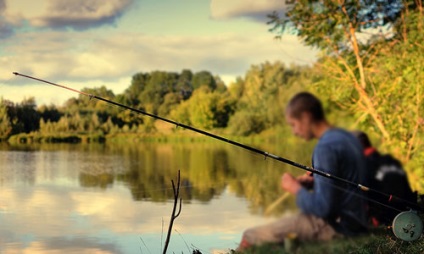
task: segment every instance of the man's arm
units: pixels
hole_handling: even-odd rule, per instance
[[[297,193],[297,197],[296,202],[300,209],[305,213],[314,215],[323,218],[329,217],[334,207],[336,199],[336,192],[333,180],[317,175],[314,178],[314,185],[312,193],[305,188],[301,188]],[[330,148],[324,147],[319,147],[314,152],[314,168],[327,172],[331,174],[335,174],[338,166],[336,155]]]

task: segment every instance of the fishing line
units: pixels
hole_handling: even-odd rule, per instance
[[[424,209],[416,204],[393,195],[387,194],[364,185],[357,183],[348,180],[328,173],[315,168],[306,166],[290,160],[256,148],[246,145],[206,131],[195,128],[191,126],[174,121],[151,113],[138,109],[133,108],[126,105],[91,94],[45,80],[19,73],[13,72],[16,76],[19,76],[45,83],[71,91],[83,95],[87,96],[91,99],[95,98],[95,99],[109,103],[122,108],[166,122],[176,126],[196,132],[201,134],[239,147],[252,152],[263,155],[266,158],[270,158],[284,163],[327,178],[332,179],[345,184],[353,186],[364,192],[371,192],[386,197],[389,201],[396,200],[408,205],[410,207],[420,211],[424,213]]]
[[[336,184],[329,181],[323,183],[330,185],[335,188],[346,193],[348,193],[360,198],[369,202],[373,202],[374,203],[385,207],[395,211],[398,212],[404,211],[395,207],[381,202],[366,196],[366,195],[361,194],[357,191],[353,190],[349,190],[341,187]],[[281,197],[268,206],[264,213],[265,216],[270,214],[271,211],[275,209],[278,205],[288,197],[289,197],[288,192],[285,192]],[[376,209],[383,210],[383,208],[381,207],[376,207],[378,208]]]
[[[337,184],[330,181],[326,181],[325,183],[332,186],[333,187],[346,193],[348,193],[360,198],[361,198],[367,201],[375,203],[390,209],[398,212],[402,212],[404,210],[401,210],[395,207],[381,202],[371,198],[365,195],[361,194],[362,193],[354,190],[349,190],[338,185]],[[382,210],[382,208],[380,206],[378,209]]]

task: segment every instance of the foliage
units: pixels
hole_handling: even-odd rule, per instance
[[[8,138],[12,132],[12,124],[9,117],[8,112],[7,102],[6,102],[2,99],[1,98],[0,105],[0,140]]]
[[[407,253],[422,253],[424,249],[424,243],[423,238],[414,242],[405,242],[401,240],[393,238],[391,232],[377,232],[369,235],[360,236],[355,238],[334,240],[330,242],[314,242],[299,244],[289,251],[281,245],[270,244],[255,248],[240,253],[254,253],[258,254],[265,253],[269,254],[274,253],[298,253],[313,254],[326,253],[330,254],[347,253],[378,254]]]
[[[200,128],[209,129],[226,127],[231,114],[232,115],[235,101],[228,99],[227,88],[221,80],[207,71],[201,71],[193,74],[190,70],[184,70],[180,73],[160,71],[146,73],[139,73],[135,74],[129,87],[121,94],[116,95],[110,90],[103,86],[96,88],[83,88],[82,92],[117,102],[137,109],[167,117],[171,111],[176,111],[173,114],[178,121],[195,125]],[[36,138],[36,140],[54,140],[47,137],[67,135],[85,135],[91,133],[102,136],[120,133],[152,133],[156,131],[154,119],[140,116],[134,113],[82,94],[68,100],[62,106],[48,105],[41,105],[37,110],[34,98],[27,99],[17,104],[2,99],[0,106],[0,139],[7,140],[10,136],[22,133],[38,132],[46,136],[45,139]],[[20,135],[12,140],[34,140],[29,133],[27,139]]]
[[[299,37],[303,39],[306,45],[328,50],[326,51],[332,54],[335,46],[342,51],[356,50],[359,42],[354,32],[363,32],[370,28],[380,28],[386,25],[390,25],[397,21],[401,16],[405,4],[411,8],[415,8],[415,5],[409,5],[408,1],[396,0],[377,0],[373,1],[361,0],[334,1],[298,0],[292,7],[285,16],[281,17],[276,11],[269,16],[270,20],[268,23],[273,25],[270,31],[276,32],[280,36],[287,31],[295,32]]]
[[[121,94],[116,95],[105,87],[93,88],[83,88],[83,92],[121,103],[137,109],[167,117],[181,123],[208,130],[217,129],[226,129],[231,134],[247,136],[278,127],[283,121],[285,104],[291,95],[305,88],[312,78],[311,74],[311,68],[293,65],[288,67],[280,62],[272,63],[267,62],[260,65],[253,65],[243,78],[239,78],[227,88],[219,77],[214,77],[211,73],[204,71],[193,73],[189,70],[184,70],[180,73],[157,71],[149,73],[138,73],[133,76],[130,86]],[[41,105],[36,111],[36,116],[40,119],[31,121],[39,124],[39,128],[33,128],[29,131],[37,131],[47,136],[52,135],[61,135],[61,133],[73,133],[77,135],[89,133],[96,133],[100,135],[114,135],[120,133],[152,133],[157,131],[153,118],[144,117],[81,94],[66,101],[63,106]],[[3,127],[4,138],[23,132],[18,128],[24,119],[13,122],[5,120],[15,116],[8,113],[18,109],[12,103],[8,108],[7,115],[2,123]],[[8,122],[17,131],[9,131]]]
[[[232,114],[233,110],[234,101],[228,99],[228,93],[221,93],[217,91],[211,91],[208,86],[202,86],[193,93],[190,99],[181,103],[175,110],[171,111],[170,116],[177,121],[187,125],[195,126],[198,128],[209,130],[215,128],[221,128],[226,127],[230,116]]]
[[[2,120],[0,124],[0,139],[7,139],[11,135],[19,133],[27,133],[38,130],[39,126],[40,114],[37,112],[34,98],[24,99],[21,103],[16,104],[6,100],[0,99],[0,119]]]
[[[393,153],[406,165],[411,179],[417,180],[422,170],[423,155],[416,152],[424,148],[420,138],[424,135],[423,112],[424,92],[422,88],[423,68],[422,44],[424,32],[423,3],[419,1],[314,1],[302,0],[296,2],[284,18],[275,13],[271,17],[272,31],[277,31],[279,36],[291,27],[302,38],[305,44],[322,50],[322,55],[313,70],[321,72],[321,79],[313,83],[311,90],[319,94],[322,99],[327,100],[346,112],[355,122],[351,127],[363,129],[380,142],[384,151]],[[414,183],[414,189],[424,193],[424,181]]]
[[[239,78],[235,83],[230,85],[229,91],[233,99],[237,102],[235,113],[231,118],[229,124],[230,133],[237,135],[248,135],[261,133],[263,131],[282,124],[284,117],[284,113],[285,104],[294,93],[305,88],[309,82],[309,67],[295,66],[286,67],[283,63],[279,62],[271,63],[267,62],[259,65],[252,65],[246,74],[244,78]]]

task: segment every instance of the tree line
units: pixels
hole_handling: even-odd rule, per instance
[[[227,87],[218,76],[213,76],[208,70],[195,73],[189,70],[184,70],[180,73],[159,71],[145,73],[141,72],[134,75],[128,88],[121,94],[115,94],[105,87],[81,89],[83,92],[105,98],[138,109],[172,119],[178,122],[206,130],[219,129],[228,129],[228,133],[243,136],[260,133],[281,123],[283,107],[282,97],[288,99],[287,90],[292,86],[298,87],[302,82],[306,85],[310,67],[295,66],[287,67],[281,62],[253,65],[243,78],[238,78],[236,82]],[[153,133],[157,132],[153,119],[149,119],[98,100],[91,100],[88,96],[80,95],[67,100],[63,105],[42,105],[37,107],[34,98],[25,99],[19,103],[14,103],[5,99],[0,100],[0,139],[6,140],[13,135],[23,133],[58,134],[73,134],[96,133],[103,135],[118,133]]]

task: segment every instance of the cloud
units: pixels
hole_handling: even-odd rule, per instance
[[[0,40],[7,38],[13,35],[14,34],[13,25],[8,19],[6,15],[5,16],[6,6],[7,8],[5,0],[0,0]]]
[[[62,0],[40,0],[31,2],[24,0],[0,0],[0,14],[2,14],[0,18],[0,37],[10,36],[11,33],[25,24],[28,29],[41,28],[51,28],[61,30],[73,29],[76,30],[84,30],[105,25],[114,25],[117,19],[123,15],[132,5],[135,0],[111,0],[107,1],[99,0],[76,0],[72,1]]]
[[[195,71],[208,70],[218,75],[241,75],[248,69],[251,64],[280,60],[284,62],[311,63],[315,56],[314,51],[304,47],[299,47],[298,37],[288,35],[282,42],[273,40],[271,35],[267,34],[263,36],[229,34],[218,36],[156,36],[125,33],[116,34],[112,36],[97,36],[90,37],[85,34],[69,32],[65,34],[53,32],[45,33],[41,36],[37,32],[17,35],[19,44],[7,45],[8,56],[0,56],[0,61],[4,67],[0,75],[0,81],[10,80],[10,73],[14,71],[20,72],[27,71],[42,78],[57,80],[69,80],[84,81],[96,79],[102,80],[122,78],[124,76],[129,77],[140,71],[148,72],[153,70],[180,71],[185,68],[189,68]],[[283,52],[291,52],[291,54],[303,54],[305,58],[299,59],[288,56]]]
[[[0,40],[7,38],[13,35],[14,33],[13,26],[10,24],[4,21],[2,17],[0,17]]]
[[[8,254],[11,253],[31,253],[35,254],[40,253],[56,254],[63,253],[82,253],[80,254],[89,253],[103,254],[116,253],[124,253],[112,244],[106,243],[101,243],[92,238],[88,239],[82,238],[70,239],[63,237],[54,237],[43,241],[35,241],[28,244],[20,244],[22,243],[7,246],[2,249],[2,253]]]
[[[229,19],[234,18],[245,17],[260,21],[261,22],[267,22],[267,15],[275,11],[281,12],[282,11],[286,11],[290,6],[293,0],[264,0],[260,1],[254,0],[234,0],[230,1],[226,0],[211,0],[210,9],[211,13],[211,17],[215,19]]]
[[[129,8],[133,1],[134,0],[111,0],[107,1],[99,0],[76,0],[72,1],[64,0],[50,0],[45,15],[31,19],[32,25],[40,27],[49,27],[57,29],[70,28],[78,30],[82,30],[107,24],[114,24],[117,18],[118,18]]]
[[[11,72],[17,72],[33,76],[73,87],[77,89],[105,85],[116,93],[121,93],[128,85],[133,74],[140,72],[149,72],[154,70],[173,71],[179,72],[183,69],[190,69],[194,71],[208,70],[214,74],[223,77],[227,84],[235,80],[237,76],[243,76],[252,64],[258,64],[267,61],[281,61],[286,63],[311,64],[315,59],[316,52],[306,47],[300,46],[299,39],[295,36],[287,35],[280,41],[274,40],[272,36],[264,29],[263,33],[227,34],[199,36],[157,35],[149,35],[131,32],[115,31],[111,34],[106,34],[94,31],[87,33],[83,33],[76,31],[69,31],[65,33],[58,31],[30,31],[23,33],[17,33],[13,38],[5,40],[0,51],[0,92],[5,99],[12,99],[20,102],[24,97],[35,96],[38,104],[42,98],[43,102],[60,104],[67,98],[75,96],[75,94],[65,92],[57,94],[57,89],[44,89],[46,85],[20,77],[15,77]]]

